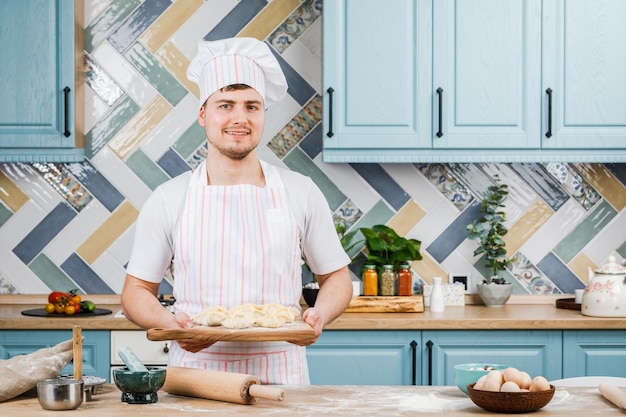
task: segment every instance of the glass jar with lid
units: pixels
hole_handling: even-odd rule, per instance
[[[398,296],[409,296],[413,294],[412,287],[412,274],[408,263],[400,264],[400,268],[397,273],[397,278]]]
[[[364,266],[363,279],[363,296],[378,296],[378,274],[374,265],[369,264]]]
[[[386,296],[392,296],[396,295],[396,275],[393,269],[393,265],[384,265],[381,273],[380,280],[381,295]]]

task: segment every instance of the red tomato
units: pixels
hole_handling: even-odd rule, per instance
[[[63,299],[69,297],[69,293],[57,291],[53,291],[55,292],[50,293],[48,297],[48,302],[54,304],[56,304]]]

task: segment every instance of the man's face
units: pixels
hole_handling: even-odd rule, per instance
[[[198,120],[200,125],[204,127],[209,145],[231,159],[240,160],[244,158],[257,147],[261,139],[265,120],[265,114],[262,97],[257,91],[251,88],[227,91],[219,90],[210,96],[204,106],[200,109]]]

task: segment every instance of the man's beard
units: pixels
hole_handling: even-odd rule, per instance
[[[218,150],[219,153],[231,159],[236,160],[242,160],[250,154],[256,147],[257,145],[243,148],[235,147],[229,147],[221,146],[217,144],[210,139],[207,140],[214,148]]]

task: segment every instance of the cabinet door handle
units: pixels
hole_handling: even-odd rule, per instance
[[[443,90],[440,86],[436,91],[438,95],[438,131],[435,135],[440,138],[443,136],[442,127],[442,108],[443,94]]]
[[[329,107],[328,128],[327,137],[330,137],[329,138],[334,136],[332,124],[333,112],[333,95],[334,89],[330,86],[327,90],[327,91],[329,95]]]
[[[409,343],[411,344],[410,345],[412,350],[412,385],[416,386],[417,368],[417,349],[418,343],[414,340]]]
[[[69,94],[72,90],[67,86],[63,89],[64,93],[64,133],[63,133],[65,137],[68,137],[72,134],[69,130]]]
[[[548,129],[545,135],[549,139],[552,135],[552,131],[551,133],[552,127],[552,92],[551,88],[547,88],[546,92],[548,96]]]
[[[432,348],[434,344],[431,340],[427,341],[426,345],[428,349],[428,385],[432,387],[432,375],[433,371],[432,360]]]
[[[165,354],[169,353],[169,348],[167,342],[166,342],[163,349],[163,353],[165,353]]]

